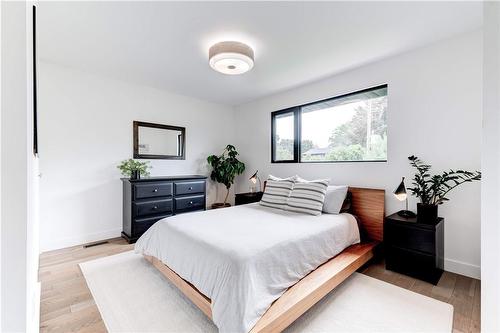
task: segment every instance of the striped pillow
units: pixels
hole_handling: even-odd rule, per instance
[[[329,180],[313,180],[315,181],[297,182],[295,184],[288,200],[286,210],[290,211],[315,215],[321,215]]]
[[[293,187],[294,181],[289,179],[274,180],[270,177],[267,181],[264,193],[260,202],[262,206],[281,209],[286,209],[287,201],[289,197]]]

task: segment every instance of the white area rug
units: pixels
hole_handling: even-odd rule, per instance
[[[95,260],[80,264],[81,268],[107,328],[111,332],[218,332],[214,324],[172,285],[149,262],[131,251],[120,254]],[[334,290],[288,328],[286,332],[452,332],[453,306],[361,274],[356,273]]]

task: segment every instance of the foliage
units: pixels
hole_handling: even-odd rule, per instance
[[[305,153],[311,149],[316,148],[318,148],[314,144],[312,140],[304,139],[301,142],[301,152],[304,153]]]
[[[121,162],[117,167],[125,177],[131,177],[133,172],[133,171],[137,171],[142,175],[146,176],[146,177],[150,175],[149,171],[147,170],[151,168],[150,164],[149,166],[149,161],[142,162],[134,160],[135,159],[129,159]]]
[[[226,203],[229,193],[230,188],[234,182],[235,177],[240,174],[242,174],[245,169],[245,164],[237,159],[236,157],[238,153],[233,145],[227,145],[223,152],[220,156],[212,155],[207,158],[208,163],[210,164],[213,169],[210,176],[212,180],[225,185],[227,190],[227,193],[224,201],[224,205]]]
[[[371,131],[370,135],[373,136],[387,137],[386,113],[387,97],[382,97],[380,98],[372,99],[355,108],[354,114],[351,120],[339,126],[333,130],[329,140],[329,147],[349,146],[358,144],[366,148],[367,142],[367,133],[368,113],[371,112],[371,120],[370,124]]]
[[[387,96],[370,99],[355,108],[354,114],[351,120],[335,128],[329,138],[329,145],[330,151],[326,156],[326,160],[335,161],[381,160],[387,159],[387,129],[386,118]],[[370,113],[370,120],[367,118]]]
[[[384,136],[374,135],[371,139],[371,149],[365,151],[364,159],[369,160],[380,160],[387,159],[387,137],[385,134]]]
[[[420,199],[423,204],[432,204],[437,205],[449,200],[446,196],[453,189],[466,182],[479,181],[481,178],[481,171],[475,171],[453,170],[445,171],[440,175],[431,175],[430,173],[431,165],[425,164],[417,157],[412,155],[408,157],[411,166],[412,166],[418,170],[414,177],[412,183],[414,187],[408,189],[414,195]]]
[[[346,146],[341,146],[332,148],[326,156],[326,160],[333,161],[353,161],[362,160],[365,152],[362,146],[358,144]]]
[[[278,136],[277,135],[276,142],[276,153],[275,158],[278,160],[292,160],[293,158],[294,147],[294,143],[293,139],[282,139]]]

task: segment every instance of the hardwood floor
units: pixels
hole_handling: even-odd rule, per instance
[[[454,311],[453,332],[480,332],[480,281],[475,279],[448,272],[444,272],[439,282],[436,286],[401,274],[386,270],[383,262],[376,262],[361,271],[364,274],[433,298],[453,305]]]
[[[78,246],[45,253],[40,256],[40,268],[39,275],[42,286],[40,328],[41,332],[107,332],[93,298],[87,286],[78,264],[82,262],[131,250],[134,246],[128,244],[122,239],[114,239],[105,244],[87,248]],[[452,304],[454,308],[454,319],[453,328],[454,332],[480,332],[480,281],[445,271],[437,286],[432,285],[397,273],[385,270],[383,262],[376,262],[362,269],[362,273],[436,299]]]
[[[122,239],[112,239],[109,243],[87,248],[79,246],[43,253],[40,257],[40,265],[39,276],[41,283],[40,332],[107,332],[93,298],[78,265],[82,262],[119,253],[133,249],[133,245],[129,245]]]

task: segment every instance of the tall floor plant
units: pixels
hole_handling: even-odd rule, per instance
[[[215,203],[212,208],[217,208],[229,206],[227,202],[230,190],[236,176],[243,173],[245,169],[245,164],[237,159],[238,152],[233,145],[227,145],[221,155],[212,155],[208,156],[207,161],[213,169],[210,176],[212,180],[225,185],[227,192],[223,203]]]

